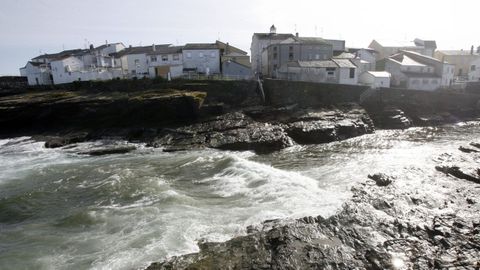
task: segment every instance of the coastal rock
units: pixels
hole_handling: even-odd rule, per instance
[[[225,150],[251,150],[260,153],[265,153],[282,149],[292,145],[291,140],[281,126],[264,123],[259,123],[242,113],[238,112],[234,112],[211,118],[202,121],[198,123],[174,129],[162,129],[163,134],[151,144],[158,147],[164,147],[164,151],[174,151],[192,149],[197,149],[207,147]]]
[[[80,132],[76,133],[70,133],[63,136],[47,136],[43,138],[36,138],[40,140],[45,140],[45,145],[43,145],[47,148],[57,148],[72,144],[87,141],[90,135],[86,132]]]
[[[479,184],[480,184],[480,173],[479,175],[480,170],[477,169],[475,173],[470,173],[463,170],[460,167],[456,166],[436,166],[435,169],[446,174],[451,175],[457,178],[462,179]]]
[[[389,129],[406,129],[412,126],[412,120],[401,110],[397,108],[393,107],[386,107],[380,114],[378,122],[381,127]]]
[[[387,175],[382,173],[377,173],[379,174],[368,175],[368,178],[374,180],[377,186],[386,186],[390,185],[393,181],[393,178]]]
[[[136,150],[136,147],[131,145],[116,145],[114,146],[106,146],[87,151],[81,152],[78,154],[85,155],[96,156],[100,156],[114,154],[121,154],[128,153],[132,151]]]
[[[480,152],[479,150],[474,149],[466,147],[461,146],[460,145],[459,150],[466,153],[476,153]]]

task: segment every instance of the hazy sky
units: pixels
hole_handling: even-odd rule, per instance
[[[249,52],[253,32],[267,32],[272,24],[277,25],[277,32],[290,33],[299,32],[301,36],[318,36],[334,39],[345,39],[348,47],[367,47],[373,38],[403,41],[412,40],[416,37],[427,39],[435,39],[440,49],[470,49],[471,45],[480,46],[480,0],[350,0],[336,1],[302,0],[291,1],[283,0],[245,0],[241,1],[211,0],[143,0],[139,1],[105,0],[0,0],[0,75],[19,75],[18,68],[24,66],[28,60],[42,53],[53,53],[63,49],[82,48],[88,43],[92,43],[96,46],[108,42],[122,42],[126,45],[144,45],[169,43],[174,44],[182,44],[190,42],[213,42],[218,39],[235,45]]]

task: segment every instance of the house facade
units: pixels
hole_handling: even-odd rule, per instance
[[[333,57],[333,45],[320,38],[302,37],[296,37],[296,36],[287,39],[279,43],[268,46],[263,55],[263,74],[273,78],[277,78],[278,69],[282,66],[289,62],[296,61],[314,61],[327,60]],[[267,62],[265,66],[265,61]]]
[[[277,44],[289,38],[294,37],[294,35],[290,34],[277,34],[276,26],[272,25],[269,33],[254,33],[252,37],[251,48],[251,59],[252,73],[256,76],[262,75],[262,66],[266,65],[266,58],[262,56],[263,52],[270,46],[274,44]]]
[[[475,52],[472,46],[471,50],[439,50],[435,52],[435,58],[443,62],[447,62],[455,66],[455,76],[457,80],[465,81],[469,81],[473,79],[474,82],[478,78],[475,74],[479,63],[478,62],[480,58],[480,46]]]
[[[382,60],[401,51],[410,51],[414,52],[431,57],[433,57],[435,51],[437,47],[435,41],[431,40],[423,40],[418,38],[413,41],[403,42],[373,40],[368,47],[376,51],[376,61]]]
[[[188,74],[189,73],[196,73],[208,75],[219,74],[221,73],[220,66],[220,50],[215,43],[191,43],[185,45],[182,51],[183,57],[183,72]]]
[[[410,89],[432,91],[441,88],[447,88],[451,86],[453,82],[454,72],[454,66],[447,63],[444,63],[434,58],[423,55],[416,52],[406,51],[401,51],[401,52],[387,58],[385,64],[385,70],[392,74],[391,85],[393,86]]]
[[[288,62],[283,64],[278,71],[278,78],[284,80],[301,81],[321,83],[326,83],[345,84],[354,85],[358,83],[358,79],[355,65],[349,59],[333,59],[329,60],[294,61]]]
[[[20,72],[21,76],[27,77],[27,81],[28,85],[51,85],[53,82],[52,75],[51,73],[49,64],[46,64],[41,62],[37,62],[29,61],[26,65],[26,66],[20,69]]]
[[[151,52],[147,53],[148,73],[151,78],[157,77],[168,78],[177,78],[183,76],[183,56],[182,52],[183,46],[172,46],[168,47],[160,47],[156,49]]]
[[[370,88],[376,89],[381,88],[389,88],[390,86],[391,73],[384,71],[366,71],[360,75],[358,80],[359,84],[370,86]]]

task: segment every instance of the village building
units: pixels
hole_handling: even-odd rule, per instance
[[[366,71],[361,74],[358,79],[359,84],[370,86],[370,88],[376,89],[381,88],[389,88],[390,86],[391,73],[384,71]]]
[[[313,61],[328,60],[333,57],[333,48],[332,44],[327,42],[323,38],[307,37],[301,37],[293,36],[279,43],[268,46],[262,55],[263,61],[262,74],[274,78],[278,77],[278,69],[282,66],[289,62],[296,61]]]
[[[28,85],[51,85],[53,82],[52,76],[49,65],[45,63],[41,62],[39,62],[29,61],[24,68],[20,68],[20,72],[21,76],[23,76],[27,78]]]
[[[423,40],[418,38],[413,41],[403,42],[398,42],[374,40],[370,43],[369,48],[376,51],[376,61],[382,60],[401,51],[410,51],[414,52],[431,57],[433,57],[437,46],[435,40]]]
[[[402,51],[387,58],[385,62],[385,71],[389,72],[392,76],[391,81],[391,85],[397,87],[418,90],[432,91],[441,88],[447,88],[452,85],[454,76],[454,66],[450,64],[442,62],[434,58],[420,54],[416,52],[406,51]]]
[[[112,54],[115,59],[115,65],[121,68],[125,78],[141,78],[150,76],[149,70],[149,66],[150,58],[147,54],[154,52],[154,51],[163,47],[169,47],[171,44],[166,44],[158,45],[154,44],[149,46],[138,46],[134,47],[130,46],[122,51]]]
[[[480,65],[479,67],[480,55],[480,46],[475,51],[473,47],[469,50],[439,50],[435,52],[435,58],[443,62],[447,62],[455,66],[455,79],[458,81],[478,81],[480,78],[479,74]]]
[[[254,33],[252,37],[251,48],[251,59],[252,73],[256,76],[262,75],[262,66],[267,65],[261,60],[267,60],[262,58],[262,54],[270,45],[277,44],[289,38],[295,37],[293,36],[295,35],[286,33],[278,34],[276,27],[272,25],[269,33]]]
[[[202,74],[207,75],[221,74],[220,65],[220,50],[216,43],[190,43],[185,45],[182,51],[183,57],[183,74]]]
[[[349,59],[331,59],[327,60],[320,60],[300,61],[300,60],[288,62],[283,64],[278,71],[278,78],[286,80],[322,83],[328,83],[343,84],[356,85],[358,82],[356,67]]]
[[[153,78],[156,77],[161,77],[166,79],[177,78],[183,76],[183,56],[182,52],[183,46],[159,46],[157,49],[156,45],[152,51],[147,53],[147,60],[149,77]]]
[[[222,76],[227,79],[241,79],[239,80],[251,79],[253,76],[251,66],[250,57],[247,52],[240,49],[227,43],[222,42],[217,40],[216,43],[220,50],[221,60],[221,64]]]

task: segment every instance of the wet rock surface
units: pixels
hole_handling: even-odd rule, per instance
[[[372,122],[364,110],[352,104],[338,106],[339,108],[326,109],[322,108],[298,108],[294,106],[277,108],[271,107],[258,107],[248,108],[242,111],[232,112],[208,118],[198,119],[196,123],[175,128],[166,128],[161,130],[158,136],[148,144],[156,147],[163,147],[165,151],[173,151],[204,148],[206,147],[227,150],[252,150],[258,153],[264,153],[279,150],[290,146],[294,143],[304,144],[325,143],[349,138],[373,132],[374,128]]]
[[[366,182],[355,185],[352,189],[353,196],[336,215],[329,218],[317,217],[306,217],[296,220],[271,220],[257,226],[247,227],[247,235],[234,238],[224,243],[199,243],[200,252],[177,257],[173,257],[162,263],[153,263],[147,269],[349,269],[480,269],[480,206],[476,200],[480,191],[480,185],[453,174],[446,176],[431,167],[432,178],[424,177],[423,172],[418,172],[418,181],[411,183],[399,176],[388,185],[377,185]],[[458,163],[460,167],[477,166],[479,157],[476,153],[464,153],[458,150],[452,155],[433,157],[441,167],[451,163]],[[393,176],[376,174],[378,179],[391,179]]]

